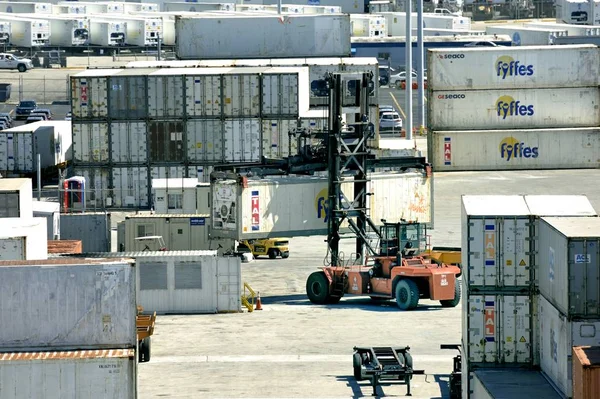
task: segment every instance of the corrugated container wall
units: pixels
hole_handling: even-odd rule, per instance
[[[534,129],[451,131],[433,131],[430,136],[430,154],[435,171],[467,171],[500,170],[563,169],[590,168],[600,168],[600,130],[596,128],[581,128],[577,129]]]
[[[85,178],[86,189],[85,192],[85,201],[86,205],[96,209],[103,209],[104,206],[108,206],[110,201],[108,199],[111,195],[110,190],[111,185],[109,181],[110,174],[110,170],[107,168],[95,166],[89,167],[79,167],[73,168],[73,172],[74,176],[81,176]]]
[[[61,238],[67,240],[82,240],[83,252],[109,252],[111,249],[111,217],[110,213],[78,213],[68,214],[64,213],[60,215],[61,231]]]
[[[486,26],[485,29],[486,35],[508,35],[512,40],[512,46],[544,46],[553,44],[555,38],[563,36],[568,36],[567,29],[545,28],[547,29],[527,27],[509,24],[503,24],[505,25]]]
[[[108,124],[100,122],[98,123],[80,123],[74,121],[72,125],[73,137],[73,159],[76,164],[103,164],[109,162],[109,139]],[[120,149],[113,148],[113,156],[120,157]],[[127,137],[124,138],[118,137],[117,142],[112,144],[120,144],[122,140],[127,140]]]
[[[41,398],[54,399],[87,397],[129,399],[137,399],[137,367],[135,350],[131,349],[119,350],[58,352],[9,353],[0,354],[0,399],[20,399]]]
[[[113,163],[121,163],[131,165],[146,163],[148,150],[147,145],[147,124],[141,120],[134,122],[112,122],[110,125],[111,151],[111,159]],[[92,125],[82,125],[85,126],[93,126],[99,130],[107,126],[104,124],[96,124]],[[102,142],[101,145],[108,144],[107,142]]]
[[[1,218],[2,228],[0,231],[0,260],[42,260],[47,259],[47,223],[46,218],[41,217],[31,218]]]
[[[600,318],[600,218],[549,218],[541,218],[539,229],[539,273],[538,277],[540,292],[562,313],[570,317]]]
[[[574,347],[572,356],[573,366],[572,377],[573,375],[573,399],[594,399],[600,391],[600,346],[583,346],[581,347]]]
[[[3,327],[0,331],[0,351],[20,351],[43,350],[96,349],[135,348],[137,343],[136,332],[136,293],[135,268],[133,263],[126,260],[87,260],[54,259],[45,261],[27,262],[0,262],[0,295],[2,306],[0,316]]]
[[[32,206],[33,197],[32,196],[32,180],[28,178],[2,178],[0,181],[0,218],[12,217],[13,218],[29,218],[33,217]]]
[[[105,118],[108,114],[108,80],[106,71],[99,70],[96,74],[101,76],[87,76],[81,79],[75,78],[71,78],[71,105],[74,118],[89,119],[100,119]]]
[[[570,321],[542,295],[540,299],[539,311],[540,329],[540,363],[543,372],[548,375],[563,394],[568,397],[572,397],[573,393],[572,360],[572,346],[591,345],[597,345],[600,341],[600,319],[582,319]]]
[[[12,132],[8,129],[0,133],[0,173],[33,173],[36,169],[36,163],[34,160],[34,136],[33,131],[25,132]]]
[[[149,188],[148,169],[146,166],[139,167],[135,166],[129,167],[114,167],[112,170],[112,194],[113,206],[120,208],[135,208],[148,207],[149,203],[150,187]]]
[[[600,65],[600,48],[592,45],[565,45],[559,47],[514,47],[447,49],[429,49],[428,54],[428,67],[432,74],[428,76],[428,88],[433,91],[444,91],[498,89],[531,89],[577,87],[594,87],[599,85]],[[471,68],[475,64],[479,68]]]
[[[524,90],[515,89],[438,91],[433,94],[428,102],[428,110],[429,128],[433,130],[486,130],[552,128],[597,127],[600,123],[600,90],[596,87],[587,87],[583,88],[571,88]]]

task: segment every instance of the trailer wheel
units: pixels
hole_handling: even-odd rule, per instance
[[[140,355],[141,359],[138,361],[143,362],[148,362],[150,361],[151,351],[151,337],[145,337],[140,343],[139,347]]]
[[[353,361],[354,377],[357,381],[361,381],[363,379],[361,373],[362,358],[361,358],[360,354],[356,352],[356,353],[353,354]]]
[[[455,281],[454,298],[451,300],[441,300],[440,302],[443,308],[444,307],[455,307],[459,304],[461,297],[461,287],[460,282],[457,278]]]
[[[307,296],[312,303],[319,304],[324,304],[327,302],[329,295],[329,284],[324,272],[322,271],[318,271],[312,273],[307,280],[306,287]]]
[[[418,304],[419,298],[419,290],[417,284],[413,280],[407,279],[402,279],[397,283],[396,290],[396,300],[398,307],[402,310],[410,310],[416,308]]]

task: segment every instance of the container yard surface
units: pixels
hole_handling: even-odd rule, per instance
[[[260,259],[242,265],[242,278],[260,293],[264,310],[246,314],[226,314],[187,316],[175,315],[158,317],[152,344],[152,361],[139,365],[139,394],[141,398],[177,397],[228,398],[238,397],[269,398],[334,398],[369,397],[372,391],[367,381],[356,382],[352,375],[352,350],[355,345],[390,346],[410,345],[415,369],[424,369],[428,375],[413,377],[412,392],[415,398],[449,398],[447,383],[455,351],[438,350],[440,343],[461,343],[461,307],[442,309],[437,302],[425,301],[414,311],[400,312],[394,302],[375,303],[367,298],[344,297],[338,305],[312,305],[304,294],[307,275],[323,265],[326,249],[323,236],[290,239],[290,258],[283,260]],[[460,246],[461,194],[586,194],[596,209],[600,209],[600,186],[588,183],[600,179],[600,170],[477,172],[436,173],[434,178],[435,224],[431,241],[436,246]],[[405,397],[405,386],[383,386],[377,393],[392,397]],[[349,257],[354,247],[350,240],[342,240],[341,247]],[[118,221],[116,214],[113,223]]]

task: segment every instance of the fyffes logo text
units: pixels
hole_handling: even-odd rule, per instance
[[[539,155],[539,151],[538,147],[534,147],[528,146],[523,142],[513,137],[506,137],[501,141],[499,149],[500,153],[502,159],[506,159],[507,162],[514,159],[533,158],[537,158]]]
[[[521,103],[521,101],[515,99],[510,96],[502,96],[497,99],[496,104],[497,115],[504,120],[508,117],[519,116],[530,116],[534,115],[534,106]]]
[[[497,76],[501,77],[503,81],[508,77],[528,76],[532,76],[534,73],[534,69],[533,65],[529,65],[523,64],[520,61],[516,60],[509,56],[500,56],[496,61],[495,65]]]

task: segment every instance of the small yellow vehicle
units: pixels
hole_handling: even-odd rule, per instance
[[[238,252],[244,251],[248,251],[253,254],[254,258],[258,258],[260,256],[267,256],[271,259],[275,259],[278,255],[284,259],[289,257],[289,241],[285,238],[270,238],[266,239],[241,240],[238,246]]]

